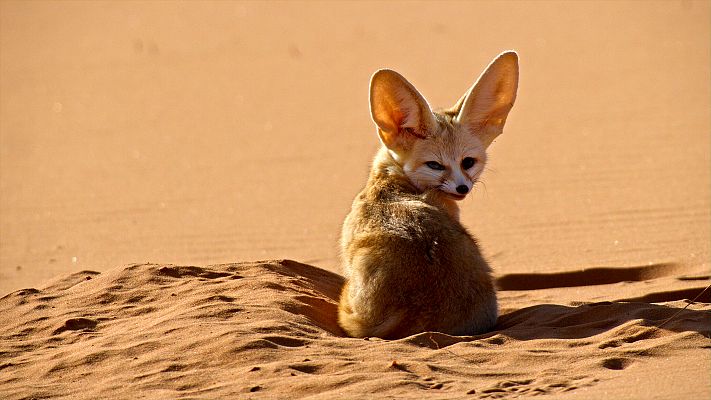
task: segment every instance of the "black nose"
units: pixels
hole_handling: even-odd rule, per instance
[[[456,187],[456,191],[461,194],[467,194],[469,190],[469,188],[465,185],[460,185]]]

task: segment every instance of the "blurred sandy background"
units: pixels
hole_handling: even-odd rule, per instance
[[[363,185],[378,142],[368,111],[368,80],[376,68],[395,68],[417,86],[434,107],[449,107],[474,81],[489,60],[504,49],[517,49],[522,63],[519,96],[504,133],[490,149],[491,166],[478,190],[463,205],[463,223],[475,233],[498,274],[574,270],[595,267],[631,267],[674,262],[690,272],[708,270],[710,253],[710,2],[392,2],[384,4],[371,2],[2,2],[0,9],[0,295],[68,273],[88,269],[101,271],[131,262],[201,264],[288,257],[337,272],[336,235],[353,197]]]

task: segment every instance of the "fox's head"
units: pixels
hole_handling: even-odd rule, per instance
[[[501,54],[490,64],[477,81],[451,109],[433,113],[424,97],[407,80],[395,71],[385,69],[377,71],[372,77],[370,87],[370,105],[372,117],[377,126],[380,139],[395,161],[400,165],[411,182],[421,191],[438,189],[457,200],[463,199],[470,191],[482,172],[486,162],[486,149],[502,131],[508,114],[516,97],[518,81],[518,58],[516,52],[510,51]]]

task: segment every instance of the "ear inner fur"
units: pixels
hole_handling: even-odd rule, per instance
[[[435,125],[434,117],[426,100],[407,80],[395,71],[384,69],[376,72],[371,79],[370,94],[370,101],[371,115],[378,128],[379,135],[383,144],[391,150],[397,152],[408,148],[412,140],[426,138]]]
[[[479,135],[484,145],[488,147],[495,138],[502,133],[507,116],[515,101],[518,83],[518,57],[516,53],[511,51],[500,54],[487,68],[472,87],[455,105],[449,112],[456,112],[456,121],[460,124],[465,126],[474,134]]]

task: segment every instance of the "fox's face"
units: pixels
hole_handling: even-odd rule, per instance
[[[391,151],[394,157],[403,168],[406,175],[415,186],[423,192],[432,189],[440,190],[456,200],[464,199],[471,190],[484,168],[486,161],[486,146],[474,135],[453,123],[449,117],[438,115],[436,129],[425,138],[414,141],[408,151],[400,151],[399,154]]]
[[[496,58],[479,78],[477,82],[451,109],[436,113],[432,112],[427,102],[405,78],[391,70],[381,70],[375,73],[371,81],[371,92],[370,96],[371,114],[376,123],[381,141],[412,183],[421,191],[437,189],[457,200],[465,198],[483,171],[486,161],[486,149],[502,131],[507,116],[515,100],[518,81],[518,58],[515,52],[505,52]]]

